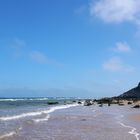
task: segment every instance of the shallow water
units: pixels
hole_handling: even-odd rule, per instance
[[[58,140],[74,140],[72,139],[81,140],[135,140],[139,140],[140,124],[128,119],[128,116],[134,113],[140,113],[139,109],[133,109],[129,106],[121,106],[115,105],[108,107],[109,106],[98,107],[97,105],[93,106],[87,107],[80,105],[75,104],[71,105],[46,106],[45,106],[40,104],[40,105],[13,107],[15,108],[0,108],[0,140]]]

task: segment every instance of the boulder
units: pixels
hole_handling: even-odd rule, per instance
[[[85,100],[84,102],[84,106],[88,106],[93,105],[93,102],[90,100]]]
[[[102,107],[103,105],[104,104],[100,104],[99,107]]]
[[[133,108],[140,108],[140,105],[138,104],[136,105],[134,105]]]
[[[82,102],[80,101],[78,101],[78,104],[82,104]]]
[[[130,105],[133,103],[129,101],[128,102],[127,104]]]
[[[48,101],[47,104],[50,105],[59,104],[59,102],[55,101]]]

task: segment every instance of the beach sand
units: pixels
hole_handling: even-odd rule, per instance
[[[109,107],[108,106],[98,107],[98,105],[95,106],[89,106],[91,107],[82,106],[77,106],[65,109],[63,109],[57,110],[49,114],[50,115],[47,120],[43,118],[47,117],[44,114],[41,116],[36,117],[36,116],[27,119],[23,118],[19,120],[12,120],[16,122],[15,123],[20,120],[20,123],[21,129],[16,131],[16,134],[13,135],[9,137],[5,137],[4,140],[139,140],[139,136],[140,128],[138,121],[136,124],[137,117],[136,116],[140,117],[139,110],[131,109],[130,106],[123,106],[113,105]],[[42,121],[33,121],[36,119],[41,120],[42,118]],[[132,115],[134,113],[137,115]],[[132,118],[135,116],[136,118]]]
[[[134,114],[129,116],[129,119],[135,122],[136,122],[140,123],[140,113],[138,114]]]

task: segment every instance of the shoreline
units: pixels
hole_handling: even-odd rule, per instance
[[[66,140],[64,139],[70,140],[74,139],[81,140],[113,140],[117,140],[127,138],[127,140],[139,140],[139,133],[140,127],[135,126],[135,117],[140,116],[139,109],[132,109],[130,105],[126,105],[122,106],[115,104],[111,104],[109,107],[108,104],[101,105],[94,102],[86,102],[89,103],[94,103],[89,105],[84,103],[80,104],[77,103],[61,105],[50,106],[44,111],[45,107],[41,108],[40,106],[36,107],[37,113],[30,108],[26,110],[29,112],[19,113],[19,108],[15,108],[16,114],[13,113],[9,116],[4,116],[6,115],[0,117],[0,127],[1,135],[0,139],[5,137],[6,140],[24,140],[24,136],[27,139],[34,140],[36,136],[40,140],[44,140],[43,137],[46,137],[46,140],[52,140],[50,139],[59,140]],[[9,128],[7,127],[4,129],[7,131],[1,131],[3,124],[8,124]],[[9,124],[13,125],[17,125],[15,128],[11,129]],[[17,130],[18,126],[22,128]]]

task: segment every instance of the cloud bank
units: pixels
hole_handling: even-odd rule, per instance
[[[90,12],[91,16],[95,16],[99,18],[105,22],[112,23],[118,23],[127,22],[140,23],[140,0],[97,0],[95,3],[95,0],[93,0],[90,5]]]

